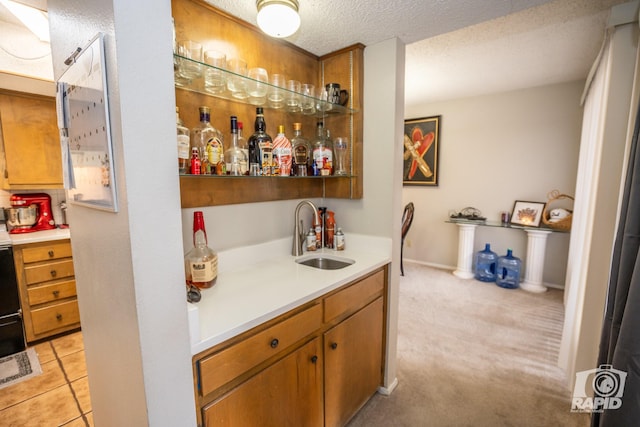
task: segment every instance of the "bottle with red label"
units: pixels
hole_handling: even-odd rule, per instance
[[[278,125],[278,133],[276,137],[273,141],[273,159],[276,169],[280,173],[275,173],[273,174],[284,176],[290,176],[292,169],[292,145],[289,139],[285,135],[285,129],[284,125]]]
[[[194,211],[193,230],[193,238],[194,246],[185,256],[185,264],[186,282],[188,287],[194,286],[200,289],[210,288],[216,283],[218,262],[217,253],[208,246],[206,231],[202,211]]]

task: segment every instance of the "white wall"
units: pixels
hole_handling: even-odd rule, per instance
[[[405,242],[404,255],[406,259],[446,267],[454,267],[457,261],[458,239],[457,226],[444,223],[451,211],[459,211],[468,206],[477,208],[490,220],[499,221],[501,211],[511,211],[515,200],[547,202],[547,192],[555,189],[574,197],[582,114],[582,109],[579,104],[584,82],[580,81],[437,103],[406,107],[405,119],[441,115],[440,170],[438,187],[404,186],[403,191],[403,203],[413,202],[416,208],[414,222]],[[515,255],[526,260],[526,237],[523,231],[478,226],[476,233],[475,250],[483,248],[485,243],[491,243],[493,250],[501,254],[511,247]],[[548,240],[543,281],[550,285],[564,286],[569,234],[552,233]]]
[[[170,2],[114,0],[50,0],[48,4],[52,38],[52,52],[55,77],[59,78],[65,69],[64,61],[78,46],[83,47],[99,31],[105,34],[106,67],[115,171],[120,212],[112,213],[71,205],[69,211],[78,295],[94,421],[96,426],[195,426],[195,408],[184,282],[182,239],[178,179],[175,164],[175,95],[173,88],[171,45],[171,15]],[[153,162],[149,161],[149,152],[153,152]]]

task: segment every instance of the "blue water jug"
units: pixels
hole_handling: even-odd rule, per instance
[[[509,289],[519,288],[521,265],[521,260],[517,257],[513,257],[511,248],[507,250],[507,255],[499,257],[497,263],[497,271],[496,284],[501,287]]]
[[[485,243],[485,249],[476,253],[475,258],[475,279],[486,282],[496,282],[496,276],[498,255],[490,249],[490,243]]]

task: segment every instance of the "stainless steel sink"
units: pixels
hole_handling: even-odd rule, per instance
[[[335,270],[344,268],[355,263],[355,261],[347,258],[343,258],[333,257],[325,255],[314,256],[301,258],[294,261],[299,264],[308,266],[324,270]]]

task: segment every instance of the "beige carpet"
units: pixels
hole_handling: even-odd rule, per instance
[[[376,394],[348,426],[493,426],[589,426],[589,415],[570,413],[571,392],[565,389],[564,374],[556,365],[561,336],[563,316],[562,291],[550,290],[543,294],[534,294],[519,290],[505,290],[493,284],[455,278],[451,272],[405,262],[405,275],[400,281],[398,357],[398,386],[391,396]]]

